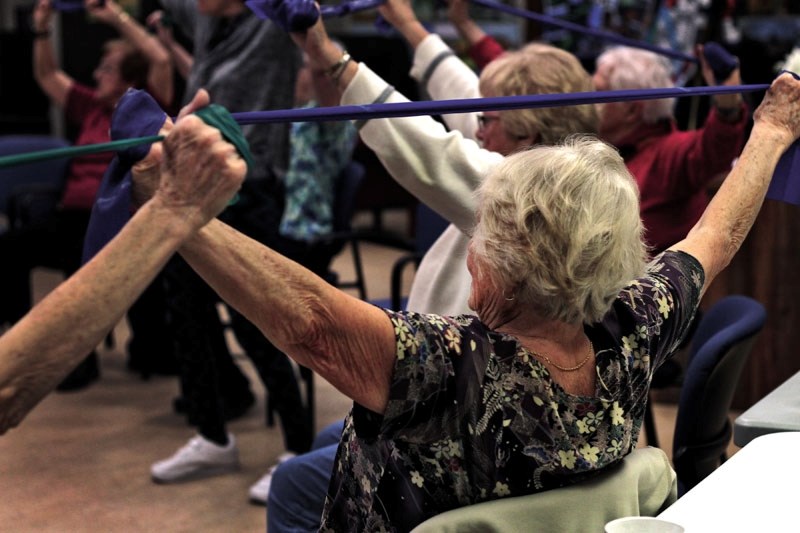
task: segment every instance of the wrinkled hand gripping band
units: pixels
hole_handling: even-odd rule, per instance
[[[84,242],[83,261],[88,261],[110,240],[116,235],[130,218],[131,206],[132,166],[146,156],[152,143],[164,138],[158,134],[166,119],[166,115],[151,96],[144,91],[130,90],[123,97],[118,104],[111,121],[111,138],[116,140],[104,145],[128,143],[112,161],[105,173],[96,197]],[[219,129],[224,138],[236,147],[250,169],[254,166],[252,154],[239,126],[224,107],[212,105],[199,110],[195,114],[208,124]]]

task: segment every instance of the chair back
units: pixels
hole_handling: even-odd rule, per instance
[[[409,297],[403,296],[402,279],[403,273],[408,265],[418,266],[425,254],[450,224],[447,220],[422,202],[418,202],[415,214],[415,228],[414,253],[399,257],[393,266],[390,279],[390,300],[372,301],[380,307],[388,307],[395,310],[405,310]]]
[[[22,189],[33,187],[47,187],[59,191],[63,188],[69,163],[69,158],[58,159],[24,164],[12,167],[0,168],[0,213],[7,214],[9,210],[9,200]],[[40,135],[11,135],[9,136],[0,136],[0,156],[18,154],[35,151],[66,147],[70,144],[62,138]]]
[[[416,211],[414,250],[420,257],[425,254],[428,250],[444,231],[450,223],[447,220],[425,204],[421,202],[417,205]]]
[[[355,160],[351,160],[341,173],[336,183],[335,187],[333,213],[333,228],[334,232],[347,232],[351,230],[351,221],[353,217],[356,205],[356,199],[364,179],[365,175],[365,169],[363,165]]]
[[[692,341],[689,360],[679,402],[673,445],[673,460],[678,476],[680,494],[692,487],[716,469],[724,458],[725,452],[730,441],[732,430],[729,418],[729,412],[742,369],[756,339],[766,320],[766,312],[764,306],[752,298],[739,295],[732,295],[721,299],[711,307],[702,318]]]

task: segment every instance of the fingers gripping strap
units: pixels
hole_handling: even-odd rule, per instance
[[[93,206],[89,224],[84,242],[83,261],[88,261],[120,231],[130,218],[132,180],[131,167],[148,155],[151,144],[164,138],[157,135],[167,118],[153,98],[146,91],[130,90],[121,99],[112,118],[111,128],[112,142],[134,144],[119,152],[106,170]],[[254,163],[248,144],[239,126],[228,111],[220,105],[211,105],[194,113],[206,123],[219,129],[224,138],[234,145],[250,169]]]
[[[245,160],[249,170],[255,166],[254,159],[248,143],[239,125],[228,110],[222,106],[216,104],[212,104],[204,108],[197,110],[194,114],[202,119],[205,123],[218,129],[224,138],[229,142],[234,145],[240,155]]]

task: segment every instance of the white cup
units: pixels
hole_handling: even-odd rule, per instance
[[[678,524],[657,518],[651,517],[625,517],[611,521],[606,524],[604,529],[605,533],[684,533],[684,528]]]

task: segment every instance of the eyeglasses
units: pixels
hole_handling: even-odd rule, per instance
[[[478,124],[479,128],[482,129],[486,128],[489,123],[500,120],[500,115],[491,116],[487,116],[482,114],[477,116]]]

